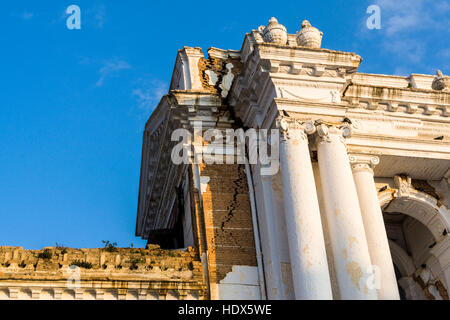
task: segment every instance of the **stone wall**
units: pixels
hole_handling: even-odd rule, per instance
[[[74,299],[83,300],[98,299],[117,300],[176,299],[203,299],[205,295],[205,289],[201,264],[194,249],[189,248],[185,251],[171,251],[163,250],[155,245],[151,245],[146,248],[120,248],[76,249],[60,247],[50,247],[39,250],[25,250],[20,247],[0,247],[0,300],[9,299],[42,299],[46,300],[61,299],[65,300]]]

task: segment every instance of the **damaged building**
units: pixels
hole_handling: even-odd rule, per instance
[[[144,127],[136,228],[136,235],[148,241],[148,248],[86,249],[48,248],[38,251],[0,246],[0,299],[291,299],[370,299],[447,300],[450,281],[450,142],[450,78],[438,71],[435,75],[413,74],[404,76],[358,73],[362,59],[358,54],[321,48],[322,32],[304,20],[296,34],[291,34],[273,17],[268,23],[246,34],[240,51],[209,48],[206,54],[200,48],[184,47],[177,54],[169,91],[160,101]],[[259,146],[266,142],[271,161],[249,161],[254,152],[249,142],[239,146],[238,139],[214,139],[240,130],[256,132]],[[182,142],[172,137],[181,129],[189,133],[190,140]],[[73,288],[71,266],[78,266],[79,281]],[[179,150],[187,161],[173,161]],[[263,131],[277,134],[265,140]]]
[[[412,74],[408,77],[361,73],[357,70],[362,60],[357,54],[321,48],[322,33],[305,20],[296,34],[290,33],[273,17],[268,24],[246,34],[240,51],[209,48],[206,57],[201,48],[186,47],[178,51],[169,92],[161,100],[147,122],[144,130],[136,235],[170,249],[194,246],[199,252],[208,299],[447,299],[450,280],[449,196],[450,158],[450,79],[438,71],[436,75]],[[224,133],[232,129],[277,130],[279,134],[279,165],[272,174],[263,174],[264,163],[214,161],[231,149],[237,156],[236,142],[226,139],[225,147],[214,149],[209,159],[195,160],[216,142],[204,132],[211,130]],[[172,152],[178,142],[172,134],[181,127],[193,134],[185,147],[190,150],[187,163],[176,164],[172,160]],[[194,132],[199,122],[201,126],[200,132]],[[247,143],[244,154],[250,154]]]

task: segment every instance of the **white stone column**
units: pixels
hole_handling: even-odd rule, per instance
[[[370,286],[370,278],[372,266],[371,262],[355,185],[343,137],[350,136],[350,127],[344,126],[340,128],[330,127],[320,123],[317,127],[318,138],[317,142],[318,160],[325,208],[333,254],[334,264],[341,299],[377,299],[376,289]]]
[[[255,195],[257,204],[260,227],[260,233],[262,245],[267,292],[267,298],[270,300],[282,300],[282,287],[281,268],[279,256],[279,250],[277,234],[276,230],[277,226],[275,219],[277,214],[279,214],[273,207],[273,192],[271,182],[271,176],[265,176],[260,174],[261,165],[257,165],[255,170],[253,172],[255,188]]]
[[[289,250],[294,286],[295,298],[303,300],[332,299],[332,292],[320,214],[308,144],[308,140],[304,126],[295,121],[282,118],[276,121],[281,132],[280,155],[280,161],[286,220]],[[316,129],[312,123],[305,128],[311,133]]]
[[[379,157],[363,155],[351,155],[350,160],[359,201],[370,256],[376,272],[376,279],[378,298],[382,300],[400,300],[397,282],[385,226],[376,188],[374,178],[373,167],[379,163]]]

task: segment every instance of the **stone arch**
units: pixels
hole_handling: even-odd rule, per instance
[[[408,255],[400,246],[393,241],[389,239],[389,245],[392,257],[393,262],[398,268],[400,272],[403,277],[411,276],[415,271],[416,269],[411,258]]]
[[[398,189],[388,189],[378,194],[381,208],[385,212],[396,212],[401,213],[416,219],[429,229],[436,241],[439,242],[444,236],[444,230],[450,231],[450,210],[435,198],[423,192],[410,188],[401,187]]]

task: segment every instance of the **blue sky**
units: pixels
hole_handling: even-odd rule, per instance
[[[267,22],[273,15],[294,34],[304,18],[324,32],[323,48],[355,52],[364,57],[360,72],[407,75],[411,73],[434,73],[439,68],[446,74],[450,73],[449,57],[450,2],[446,0],[300,1],[245,2],[241,1],[169,1],[72,1],[18,1],[1,4],[0,17],[1,50],[0,113],[0,245],[22,246],[31,250],[58,244],[74,247],[99,247],[102,240],[109,240],[123,246],[143,246],[146,242],[134,237],[143,126],[162,94],[167,91],[177,51],[184,46],[211,47],[240,49],[245,33]],[[81,30],[67,30],[65,9],[73,3],[81,8]],[[381,30],[366,29],[367,7],[377,3],[381,8]]]

